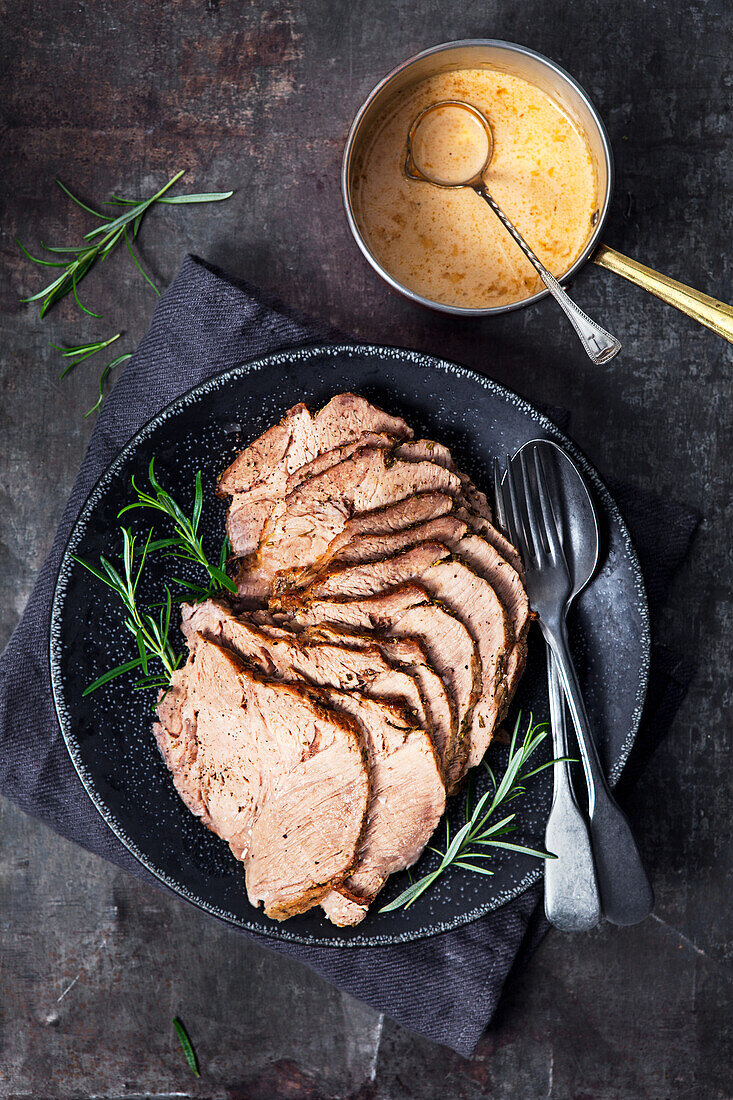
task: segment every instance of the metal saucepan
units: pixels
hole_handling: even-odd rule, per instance
[[[396,281],[371,252],[361,233],[354,211],[353,196],[353,169],[361,141],[392,98],[408,87],[436,73],[464,68],[490,68],[516,76],[538,87],[559,104],[586,136],[594,162],[598,186],[598,216],[593,230],[583,250],[560,281],[568,281],[589,260],[622,276],[692,317],[733,343],[733,308],[648,268],[600,242],[608,213],[613,187],[613,157],[608,137],[601,118],[585,92],[575,80],[557,64],[537,53],[521,46],[497,40],[466,40],[442,44],[417,54],[394,69],[373,89],[354,120],[347,139],[342,166],[342,192],[349,226],[360,249],[370,264],[388,284],[415,302],[449,313],[468,316],[501,314],[530,305],[549,294],[545,288],[532,296],[511,304],[484,308],[472,308],[448,305],[423,297]]]

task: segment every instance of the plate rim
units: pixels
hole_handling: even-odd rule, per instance
[[[417,350],[391,345],[347,342],[333,343],[305,343],[237,364],[194,385],[166,405],[137,430],[98,477],[79,510],[65,542],[56,573],[49,625],[48,648],[53,704],[64,742],[79,779],[96,810],[127,851],[168,890],[223,922],[266,939],[321,948],[376,948],[418,941],[466,926],[517,898],[542,877],[541,866],[532,869],[510,889],[497,898],[447,921],[399,933],[341,938],[292,932],[285,923],[273,925],[272,929],[250,923],[197,896],[155,866],[128,835],[98,794],[83,762],[71,728],[60,669],[62,640],[59,622],[75,548],[84,533],[99,498],[120,467],[159,426],[199,398],[236,379],[261,371],[272,365],[292,364],[323,355],[368,356],[403,361],[464,377],[518,408],[567,450],[591,484],[608,515],[616,523],[629,558],[641,624],[642,657],[633,712],[619,756],[608,777],[611,787],[615,786],[625,766],[638,733],[647,692],[651,654],[651,636],[648,601],[641,567],[630,532],[613,496],[593,466],[576,444],[542,412],[514,391],[468,367]]]

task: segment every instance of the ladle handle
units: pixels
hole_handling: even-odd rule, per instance
[[[698,321],[733,344],[733,306],[724,303],[653,270],[601,243],[592,258],[593,262],[625,278]]]
[[[547,288],[561,307],[573,326],[590,359],[597,364],[606,363],[622,349],[619,341],[587,316],[569,297],[552,274],[547,270],[516,228],[503,212],[482,182],[475,185],[476,191],[488,204],[525,255],[533,265]]]

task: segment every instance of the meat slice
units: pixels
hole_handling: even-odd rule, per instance
[[[455,501],[454,514],[475,532],[484,536],[510,564],[523,578],[523,568],[520,557],[511,543],[494,527],[492,512],[486,497],[465,474],[457,470],[449,449],[443,445],[431,440],[422,439],[403,442],[395,450],[400,457],[415,461],[428,459],[444,466],[456,474],[461,482],[461,490]]]
[[[373,510],[408,498],[417,493],[432,491],[454,496],[461,484],[456,475],[436,463],[395,460],[391,452],[373,448],[365,448],[325,471],[309,479],[275,507],[264,528],[256,558],[242,563],[236,578],[241,597],[263,600],[276,573],[280,570],[305,566],[317,560],[354,514]]]
[[[456,517],[464,521],[473,532],[482,535],[513,568],[523,580],[524,573],[521,558],[516,549],[487,519],[471,509],[460,506],[454,510]]]
[[[316,685],[360,692],[375,699],[396,703],[407,709],[430,733],[428,716],[418,684],[413,676],[390,663],[376,646],[350,646],[305,633],[297,635],[273,623],[257,622],[245,614],[239,616],[224,601],[209,600],[197,605],[182,605],[182,630],[188,640],[198,634],[231,649],[265,673],[285,679],[306,680]]]
[[[295,624],[304,627],[328,624],[339,627],[373,630],[388,638],[415,640],[422,646],[430,664],[445,685],[454,713],[449,741],[436,745],[449,791],[462,773],[468,754],[468,726],[475,704],[481,693],[481,665],[477,645],[462,622],[445,608],[437,605],[421,585],[410,584],[400,586],[375,596],[358,599],[311,599],[303,607],[294,607],[286,614]]]
[[[251,490],[247,492],[234,494],[227,513],[226,524],[226,532],[235,557],[245,556],[256,552],[263,529],[279,496],[273,491],[266,487]]]
[[[373,595],[418,578],[436,564],[451,556],[447,546],[437,542],[424,542],[411,547],[404,552],[349,566],[329,566],[319,573],[313,583],[306,590],[290,592],[281,598],[274,597],[270,602],[276,610],[286,610],[292,604],[296,606],[324,598],[350,599]]]
[[[384,433],[364,432],[355,439],[320,453],[317,457],[291,473],[288,477],[286,485],[286,495],[293,491],[310,478],[326,471],[339,462],[343,461],[356,452],[366,447],[389,449],[395,445],[397,437]]]
[[[352,716],[364,728],[371,775],[372,790],[366,826],[353,872],[335,890],[339,897],[327,895],[322,904],[335,923],[359,923],[389,874],[411,865],[421,853],[445,810],[445,790],[430,734],[418,725],[411,710],[386,699],[401,699],[400,692],[411,692],[410,699],[422,706],[413,678],[388,666],[377,649],[350,650],[324,642],[305,642],[285,629],[258,625],[236,616],[221,603],[208,601],[184,610],[184,631],[189,637],[193,631],[229,647],[261,671],[285,680],[301,679],[325,688],[325,697],[334,708]]]
[[[322,456],[333,449],[343,452],[342,457],[361,439],[363,444],[387,447],[402,439],[411,438],[412,432],[401,418],[390,416],[358,396],[346,393],[334,397],[314,418],[304,404],[294,405],[279,424],[275,425],[241,452],[220,478],[217,491],[220,495],[232,497],[227,518],[227,532],[234,555],[243,556],[255,552],[265,523],[273,508],[302,478],[331,463]],[[297,479],[289,486],[290,479]]]
[[[292,592],[283,599],[283,606],[333,598],[350,599],[376,594],[403,583],[416,582],[423,586],[433,598],[462,621],[478,646],[481,664],[481,691],[470,719],[470,746],[467,767],[475,766],[483,758],[496,725],[505,710],[507,691],[505,671],[515,639],[503,605],[492,586],[462,561],[451,557],[447,547],[437,542],[424,542],[391,557],[359,564],[329,568],[303,592]],[[461,776],[450,771],[449,783],[452,787]]]
[[[206,826],[228,842],[235,856],[244,863],[247,892],[253,905],[263,904],[267,915],[278,920],[308,910],[330,892],[333,881],[342,881],[354,867],[366,824],[371,790],[362,729],[352,717],[327,705],[324,693],[306,686],[272,681],[252,671],[233,653],[196,635],[188,663],[174,673],[171,688],[159,703],[155,736],[181,798]]]
[[[390,416],[358,395],[344,393],[333,397],[314,418],[304,404],[299,403],[287,412],[281,421],[241,451],[220,478],[218,488],[220,495],[227,496],[265,485],[285,487],[287,476],[324,452],[355,439],[365,432],[383,433],[399,439],[410,439],[414,433],[401,418]]]
[[[233,554],[237,557],[243,557],[256,552],[265,524],[278,502],[304,482],[316,474],[322,472],[366,446],[388,449],[395,444],[395,436],[366,432],[353,441],[322,453],[314,459],[290,473],[286,480],[261,486],[242,492],[236,492],[232,496],[227,515],[226,527]]]

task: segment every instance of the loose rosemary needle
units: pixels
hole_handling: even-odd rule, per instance
[[[200,1077],[200,1072],[198,1060],[195,1050],[192,1044],[185,1027],[178,1016],[173,1019],[173,1025],[177,1035],[187,1063],[189,1067],[196,1077]]]

